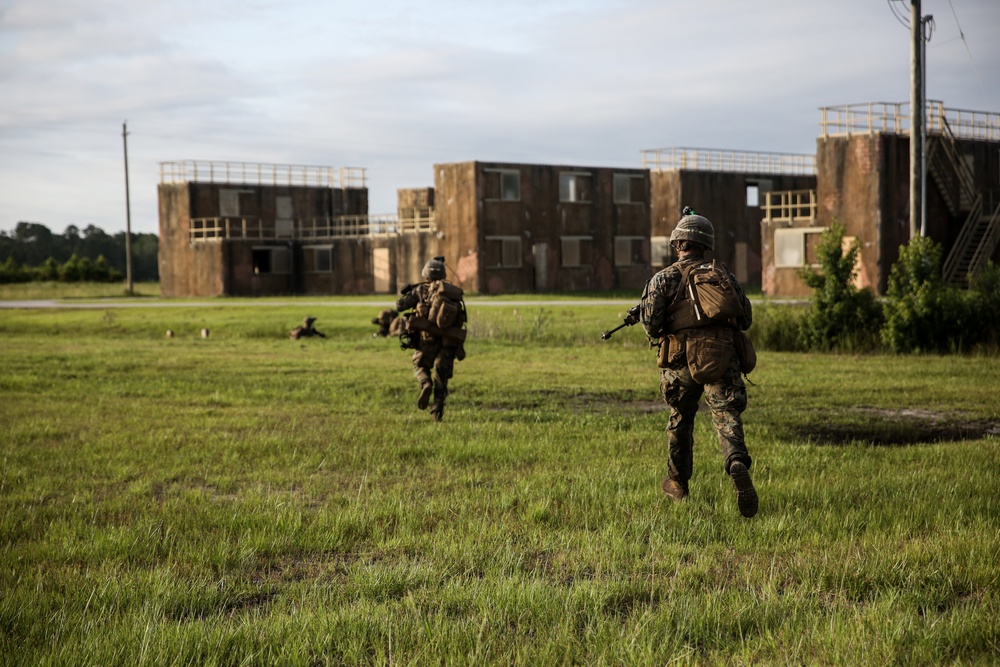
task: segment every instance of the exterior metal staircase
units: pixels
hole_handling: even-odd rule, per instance
[[[974,176],[970,167],[957,150],[955,137],[946,119],[942,117],[941,132],[934,135],[928,146],[927,170],[936,184],[952,215],[957,216],[967,212],[966,219],[952,248],[944,262],[942,273],[945,281],[956,286],[967,287],[970,279],[983,270],[1000,241],[1000,199],[995,192],[985,195],[977,190]]]

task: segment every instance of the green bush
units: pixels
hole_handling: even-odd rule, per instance
[[[36,279],[42,281],[57,281],[59,274],[59,266],[55,258],[49,257],[43,264],[36,269]]]
[[[870,289],[858,289],[854,284],[857,257],[860,250],[860,241],[855,239],[845,253],[843,246],[845,226],[835,220],[830,228],[824,231],[816,249],[820,269],[817,273],[807,266],[801,269],[799,275],[813,291],[810,307],[801,321],[802,342],[807,349],[815,350],[870,351],[878,347],[877,333],[882,323],[882,312]]]
[[[12,257],[8,257],[6,261],[0,264],[0,284],[4,284],[28,282],[32,279],[30,272],[23,267]]]
[[[941,246],[930,238],[916,237],[900,249],[900,257],[891,269],[884,312],[886,320],[881,332],[882,341],[896,353],[923,352],[968,352],[983,346],[996,347],[1000,328],[1000,270],[991,262],[985,271],[972,282],[968,291],[945,284],[940,271],[942,252]]]

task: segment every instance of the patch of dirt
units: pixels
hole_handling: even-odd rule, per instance
[[[817,412],[816,417],[807,424],[797,424],[792,428],[796,436],[822,444],[841,445],[852,443],[864,443],[876,446],[900,446],[952,441],[974,440],[1000,436],[1000,421],[970,418],[962,413],[941,413],[920,409],[889,409],[861,407],[835,412]]]

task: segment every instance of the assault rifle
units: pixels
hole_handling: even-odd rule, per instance
[[[601,335],[601,340],[609,340],[615,332],[627,326],[632,326],[639,322],[640,312],[641,305],[637,304],[628,310],[622,324],[613,329],[604,331]]]

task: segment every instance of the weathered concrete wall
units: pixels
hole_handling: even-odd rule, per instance
[[[292,220],[307,227],[340,215],[362,215],[367,213],[368,194],[365,188],[339,189],[299,186],[270,186],[224,183],[180,183],[159,185],[161,293],[165,296],[187,296],[325,294],[347,294],[370,293],[373,287],[371,245],[368,240],[282,239],[210,239],[191,241],[192,219],[225,217],[246,222],[248,237],[273,236],[278,218]],[[292,273],[259,273],[254,264],[254,250],[269,247],[288,248],[291,253]],[[306,249],[308,245],[330,246],[332,250],[333,272],[307,272]]]
[[[434,188],[425,187],[422,188],[397,189],[397,214],[400,219],[419,218],[427,218],[435,207]]]
[[[227,253],[221,242],[214,242],[195,244],[190,243],[191,203],[195,197],[194,189],[188,184],[159,184],[159,225],[160,229],[159,260],[161,295],[165,297],[218,296],[226,293],[228,273],[227,268]]]
[[[897,184],[907,182],[908,149],[900,154],[896,136],[878,134],[822,138],[817,139],[817,167],[820,177],[817,186],[817,226],[829,227],[835,220],[844,225],[846,236],[857,238],[862,244],[856,284],[860,287],[870,287],[878,292],[885,281],[879,266],[883,257],[891,257],[890,262],[894,261],[903,238],[908,238],[908,211],[898,209],[899,195],[904,194],[903,201],[908,197],[908,191],[901,193]]]
[[[618,169],[589,167],[470,162],[435,166],[436,221],[441,238],[440,248],[448,259],[456,258],[457,271],[468,291],[487,293],[523,293],[541,290],[559,292],[618,289],[641,289],[649,275],[649,228],[648,171],[641,169]],[[640,264],[617,266],[614,261],[615,238],[625,236],[640,238],[641,255]],[[582,266],[563,266],[562,237],[585,237],[590,259]],[[579,202],[560,201],[560,175],[563,171],[584,175],[586,194]],[[641,181],[634,189],[635,197],[633,203],[614,203],[614,174],[630,175]],[[518,200],[503,200],[495,181],[498,171],[517,171],[520,188]],[[520,240],[520,266],[501,266],[501,238]]]
[[[414,275],[419,277],[419,271],[427,259],[436,255],[445,255],[446,262],[456,273],[466,292],[475,293],[484,291],[479,267],[481,242],[477,227],[480,214],[480,196],[477,191],[475,163],[434,164],[435,218],[440,237],[437,242],[423,241],[423,246],[419,248],[425,253],[409,261],[417,266]]]
[[[445,254],[446,258],[446,264],[449,270],[449,280],[458,284],[452,272],[456,271],[455,260],[439,250],[439,241],[433,233],[428,232],[401,234],[389,240],[392,247],[391,255],[393,259],[392,265],[395,274],[391,280],[394,284],[394,292],[398,293],[399,289],[406,283],[415,284],[422,281],[421,272],[427,261],[438,255]]]
[[[712,221],[716,236],[716,246],[712,256],[728,265],[747,287],[753,289],[762,287],[763,252],[761,233],[762,211],[755,202],[747,203],[748,188],[755,185],[760,194],[766,191],[809,190],[816,188],[817,177],[808,175],[788,175],[698,171],[694,170],[660,170],[651,172],[651,236],[669,237],[681,217],[681,210],[690,205],[696,212]]]

